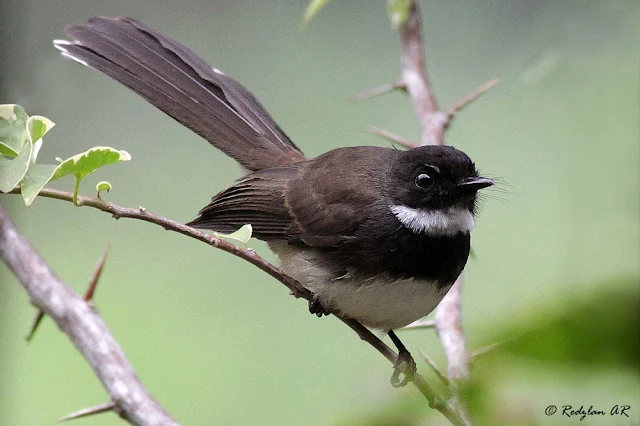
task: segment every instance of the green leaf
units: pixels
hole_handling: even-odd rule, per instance
[[[410,6],[412,0],[388,0],[387,9],[388,14],[392,24],[394,28],[398,28],[400,26],[405,22],[409,15]]]
[[[302,23],[304,27],[310,22],[321,9],[328,4],[330,0],[311,0],[307,6],[303,16],[303,21]]]
[[[107,181],[100,181],[96,186],[97,193],[97,197],[100,198],[100,193],[104,191],[108,192],[109,193],[112,187],[112,185]]]
[[[72,174],[81,179],[103,166],[123,161],[128,161],[132,158],[129,153],[123,150],[118,150],[108,147],[99,146],[90,149],[83,153],[78,154],[63,161],[57,168],[51,180],[55,180],[67,175]]]
[[[31,161],[35,163],[38,154],[42,143],[42,138],[49,130],[55,126],[55,123],[45,117],[39,116],[32,116],[28,118],[26,125],[28,138],[34,145]]]
[[[25,206],[29,207],[40,191],[49,181],[56,170],[56,167],[48,164],[31,164],[20,184],[21,191]]]
[[[58,166],[53,165],[31,164],[28,169],[24,177],[20,183],[22,196],[26,206],[30,206],[40,191],[51,178]]]
[[[46,117],[38,116],[29,117],[21,106],[12,104],[0,105],[0,192],[10,192],[16,185],[20,184],[21,190],[25,205],[29,206],[46,183],[70,174],[75,177],[74,204],[78,205],[77,197],[81,180],[102,166],[132,159],[126,151],[121,151],[108,147],[96,147],[63,161],[58,165],[46,165],[36,164],[36,159],[43,142],[43,136],[56,125]],[[104,190],[109,191],[111,187],[110,183],[102,181],[98,185],[98,195]]]
[[[33,144],[29,143],[25,143],[22,147],[16,157],[11,159],[1,156],[0,157],[0,191],[5,192],[5,193],[11,191],[23,178],[29,166],[33,148]]]
[[[252,235],[252,227],[250,224],[246,224],[236,231],[230,234],[223,234],[214,232],[213,234],[218,237],[224,240],[229,240],[227,239],[235,240],[240,242],[246,246]]]
[[[30,116],[27,121],[27,130],[29,134],[31,141],[34,142],[42,138],[49,130],[55,126],[55,123],[45,117],[41,116]]]
[[[55,180],[70,174],[74,176],[76,180],[74,192],[74,204],[78,205],[77,198],[80,183],[83,178],[92,173],[99,168],[109,164],[125,161],[129,161],[131,157],[129,153],[122,150],[118,150],[108,147],[94,147],[87,151],[76,155],[62,162],[56,169],[50,180]]]
[[[23,135],[26,129],[26,124],[28,117],[24,110],[21,106],[13,104],[4,104],[0,106],[0,154],[10,157],[16,157],[21,152],[23,144]]]

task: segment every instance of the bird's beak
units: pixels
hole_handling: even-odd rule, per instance
[[[494,185],[494,181],[488,178],[482,177],[471,177],[465,179],[457,185],[458,191],[463,192],[474,192],[484,188],[490,187],[490,186]]]

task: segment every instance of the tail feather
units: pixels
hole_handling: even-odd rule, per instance
[[[237,82],[211,67],[193,52],[181,44],[156,30],[128,18],[111,19],[98,17],[90,19],[87,25],[67,26],[67,34],[73,38],[74,42],[54,41],[55,46],[67,56],[108,75],[132,90],[163,111],[213,144],[249,170],[254,171],[301,161],[306,158],[280,128],[253,95]]]
[[[283,149],[289,151],[292,146],[295,150],[299,150],[259,102],[252,93],[239,83],[209,65],[201,58],[192,51],[171,38],[139,22],[123,18],[140,30],[156,38],[161,45],[175,54],[198,73],[202,78],[211,80],[222,89],[224,95],[235,109],[255,127],[269,133],[281,144]]]

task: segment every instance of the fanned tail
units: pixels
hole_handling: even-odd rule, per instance
[[[171,38],[154,29],[128,18],[109,18],[97,17],[89,20],[87,24],[67,26],[66,33],[73,41],[55,40],[54,44],[66,56],[102,72],[126,86],[233,158],[250,171],[254,171],[294,163],[305,159],[304,155],[290,140],[265,109],[248,90],[231,78],[211,67],[192,51]]]

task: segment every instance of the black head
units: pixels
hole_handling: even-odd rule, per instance
[[[445,209],[451,207],[466,207],[473,213],[477,190],[493,185],[493,181],[479,176],[474,164],[468,156],[461,151],[449,146],[438,146],[428,145],[401,152],[392,171],[393,189],[391,196],[393,203],[417,209]]]

